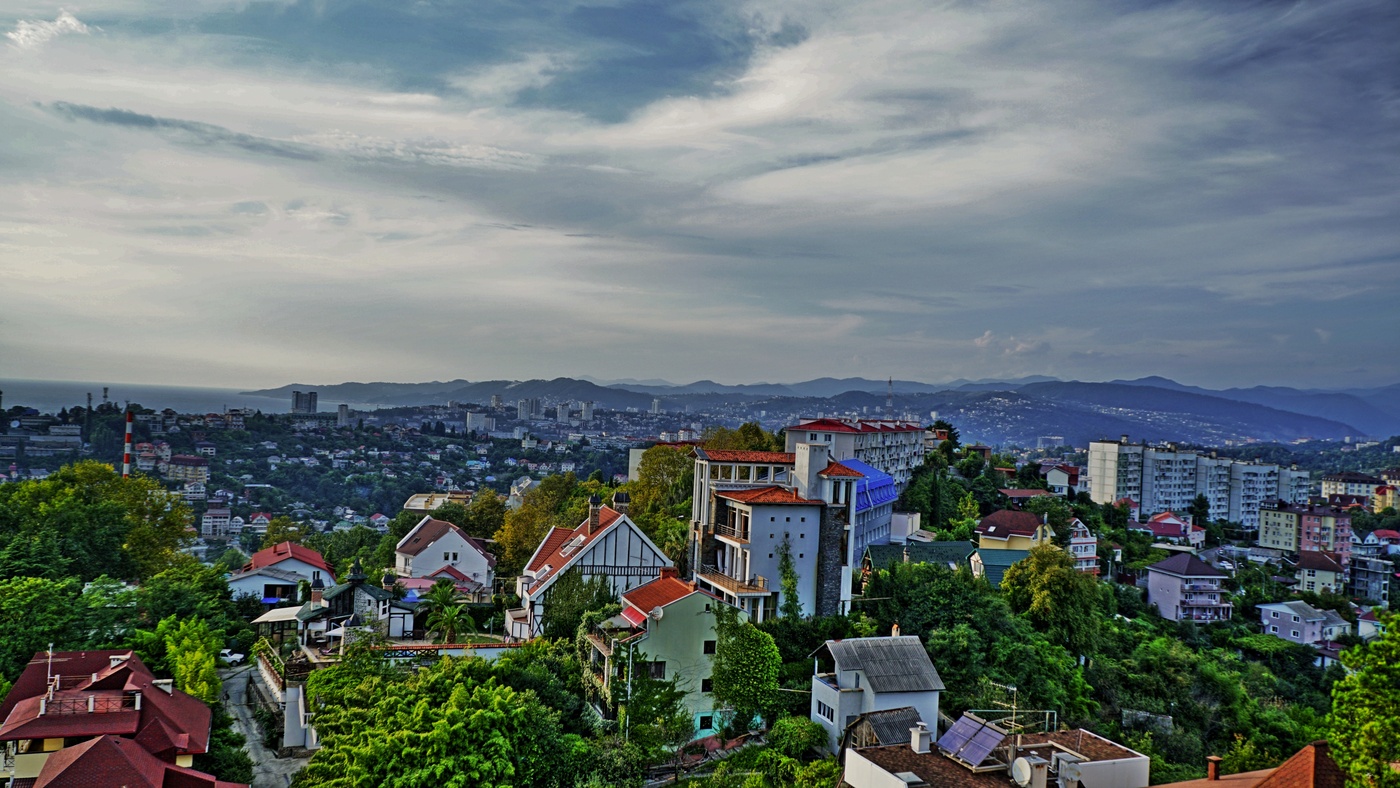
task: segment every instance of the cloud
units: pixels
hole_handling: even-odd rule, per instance
[[[35,49],[61,35],[73,33],[87,35],[93,30],[66,10],[61,12],[53,21],[18,21],[15,28],[5,34],[13,46],[22,49]]]

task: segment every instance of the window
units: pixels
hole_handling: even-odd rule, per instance
[[[654,679],[661,680],[665,680],[665,661],[655,661],[647,663],[650,677]]]
[[[701,685],[701,693],[711,693],[713,690],[713,679],[707,678],[702,680]]]
[[[1270,633],[1276,633],[1278,632],[1278,628],[1276,625],[1272,625],[1269,627]]]
[[[713,728],[713,724],[712,715],[703,715],[699,717],[699,730],[709,730]]]
[[[450,553],[446,551],[444,551],[443,556],[443,561],[445,562],[449,562],[450,560]]]
[[[1296,630],[1291,630],[1291,635],[1294,637],[1298,637],[1300,633],[1299,634],[1299,630],[1294,629]]]
[[[705,640],[703,643],[703,654],[712,655],[716,653],[716,640]]]
[[[1275,619],[1279,618],[1279,613],[1276,611],[1271,611],[1271,617]]]
[[[1292,616],[1292,621],[1296,623],[1296,622],[1300,621],[1299,616],[1295,615]]]
[[[829,722],[834,722],[834,709],[828,705],[821,701],[817,701],[817,714]]]

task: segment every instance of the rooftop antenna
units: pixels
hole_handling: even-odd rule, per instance
[[[888,382],[887,397],[885,409],[885,413],[886,419],[893,419],[893,396],[892,375]]]

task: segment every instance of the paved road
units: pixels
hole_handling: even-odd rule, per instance
[[[249,753],[254,765],[252,788],[284,788],[290,784],[291,777],[306,764],[307,758],[277,758],[275,751],[268,750],[263,744],[261,734],[252,714],[254,700],[248,690],[248,682],[254,679],[255,672],[250,665],[220,671],[228,698],[226,706],[234,716],[236,729],[246,737],[245,750]]]

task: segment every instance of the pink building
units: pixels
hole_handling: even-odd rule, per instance
[[[1190,620],[1204,622],[1230,620],[1233,608],[1227,592],[1221,586],[1225,574],[1188,553],[1180,553],[1148,567],[1147,593],[1149,604],[1155,605],[1163,617],[1173,621]]]

